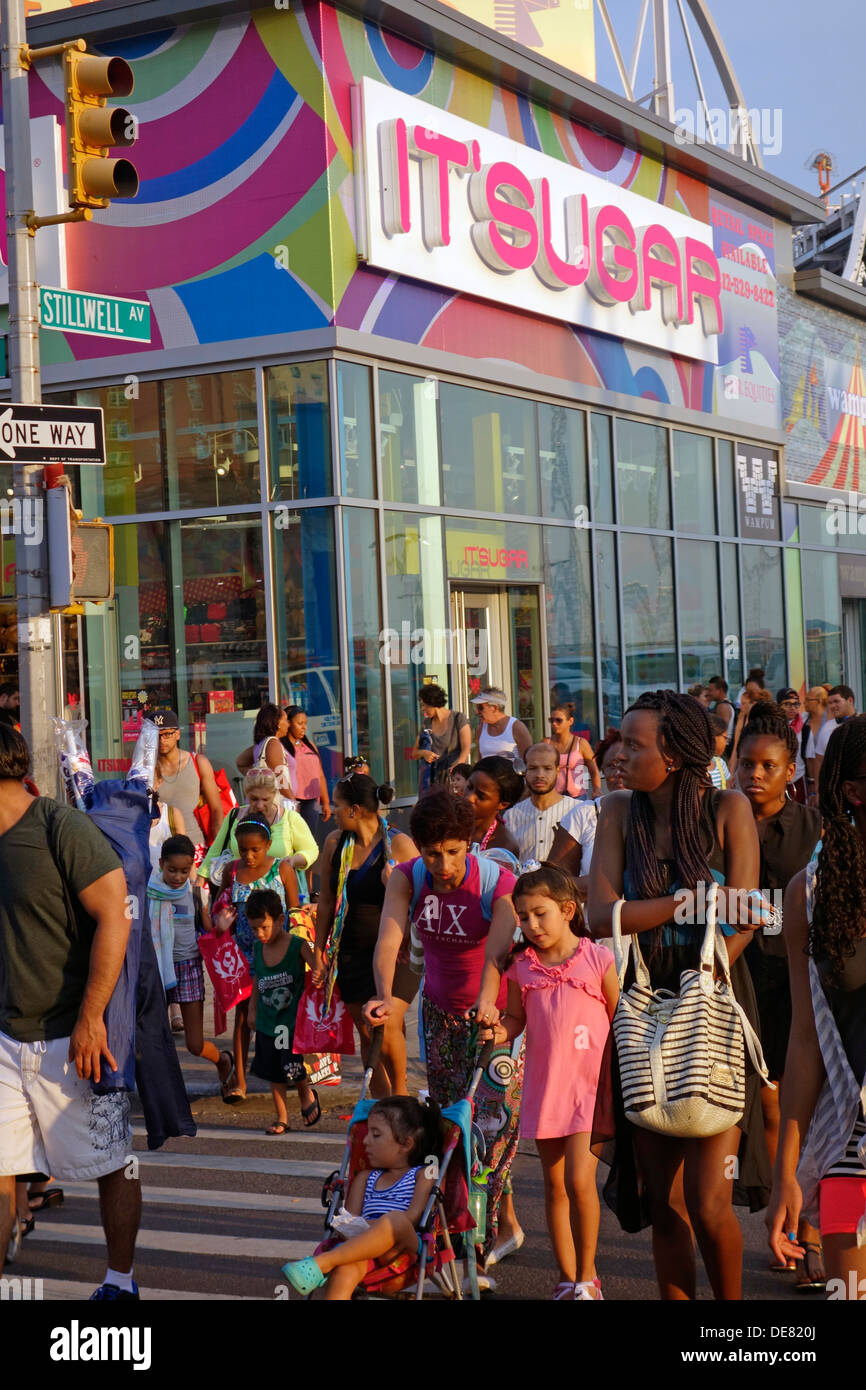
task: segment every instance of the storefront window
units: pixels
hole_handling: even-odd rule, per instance
[[[733,537],[737,535],[736,500],[734,462],[733,456],[734,452],[733,444],[729,441],[719,439],[717,444],[719,500],[719,532],[722,536]]]
[[[804,637],[804,619],[802,599],[801,558],[800,551],[794,548],[784,550],[785,591],[787,614],[788,662],[789,660],[788,681],[790,685],[799,690],[806,683],[806,663]]]
[[[613,499],[611,434],[612,421],[610,416],[593,413],[590,417],[590,469],[592,504],[592,517],[595,522],[610,523],[614,522]]]
[[[682,533],[715,534],[715,514],[713,458],[713,441],[710,437],[674,430],[673,437],[674,464],[673,469],[676,530]]]
[[[329,496],[333,494],[329,408],[328,364],[324,361],[294,363],[267,369],[265,373],[271,478],[270,493],[272,499],[292,500]]]
[[[257,502],[260,498],[258,425],[254,371],[242,371],[169,379],[162,383],[162,446],[167,467],[169,509],[219,507]]]
[[[678,611],[683,680],[685,684],[704,683],[722,670],[719,618],[717,563],[717,547],[711,542],[678,540],[677,545],[678,583],[679,596]]]
[[[830,681],[836,684],[843,680],[842,621],[842,605],[839,588],[839,566],[835,555],[801,550],[803,611],[805,621],[807,682],[810,686]]]
[[[670,539],[631,535],[626,538],[620,550],[622,581],[623,622],[626,660],[626,700],[630,705],[643,691],[676,686],[678,682],[674,629],[674,599]]]
[[[278,511],[272,514],[276,608],[279,703],[300,705],[308,715],[307,736],[317,745],[330,786],[342,771],[342,716],[337,615],[337,592],[333,511],[328,508],[312,508],[294,512]]]
[[[378,377],[379,399],[379,421],[383,494],[387,501],[436,505],[440,503],[437,399],[438,384],[435,378],[421,378],[380,370]]]
[[[395,786],[399,797],[415,797],[418,791],[418,766],[409,756],[420,726],[419,691],[426,678],[449,690],[451,686],[446,635],[451,631],[445,594],[445,570],[440,517],[424,517],[417,514],[387,513],[385,519],[385,553],[387,582],[388,650],[389,666],[385,673],[391,684]]]
[[[617,541],[613,532],[594,531],[594,542],[598,593],[599,639],[602,679],[601,685],[602,707],[601,733],[612,726],[618,727],[623,714],[622,697],[622,680],[616,560]]]
[[[726,676],[732,697],[742,684],[744,675],[739,598],[738,547],[733,544],[722,544],[723,644],[726,667]]]
[[[540,581],[542,577],[541,528],[523,523],[445,517],[448,577],[453,581],[462,580],[477,584],[519,583],[523,580]]]
[[[535,422],[535,403],[529,400],[444,383],[439,386],[442,453],[443,500],[445,506],[496,513],[538,514],[537,448]]]
[[[538,404],[539,455],[541,486],[541,514],[546,517],[558,517],[574,521],[582,515],[581,509],[587,506],[585,431],[585,417],[583,412],[559,406]]]
[[[134,381],[125,386],[119,385],[75,393],[75,405],[103,408],[106,443],[106,463],[104,467],[83,467],[75,471],[80,475],[82,507],[87,516],[115,516],[160,511],[165,508],[164,469],[160,430],[159,384]]]
[[[349,722],[352,752],[367,753],[373,758],[371,773],[379,783],[386,779],[382,731],[386,728],[382,656],[383,640],[380,603],[379,550],[375,512],[347,506],[343,513],[346,580],[346,620],[350,656],[349,675],[350,693]]]
[[[743,545],[740,550],[743,575],[743,604],[745,624],[746,669],[760,667],[764,669],[767,688],[774,692],[787,683],[784,617],[782,592],[781,549],[756,545]]]
[[[670,507],[668,487],[667,444],[666,431],[660,427],[617,418],[614,424],[615,452],[619,502],[619,518],[622,525],[664,530],[670,528]]]
[[[593,614],[589,543],[589,531],[547,526],[544,533],[546,609],[550,704],[570,702],[575,706],[575,728],[594,740],[598,730],[595,651],[593,639]]]
[[[3,514],[4,525],[0,530],[0,685],[14,686],[13,692],[18,689],[18,647],[15,558],[16,537],[6,523],[6,517],[14,518],[13,501],[13,467],[9,464],[0,464],[0,507],[9,507],[9,511]]]
[[[837,545],[839,539],[835,529],[828,526],[828,518],[830,514],[826,508],[801,503],[799,509],[800,544],[825,547]],[[842,504],[846,500],[844,493],[841,498]]]
[[[361,364],[346,362],[337,362],[337,409],[339,428],[342,488],[343,494],[354,497],[375,498],[376,494],[372,427],[371,370]]]

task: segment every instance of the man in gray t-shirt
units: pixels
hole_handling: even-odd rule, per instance
[[[88,816],[45,797],[33,798],[22,782],[29,769],[29,749],[18,731],[0,724],[0,1268],[15,1222],[15,1178],[19,1173],[44,1172],[60,1180],[97,1179],[108,1252],[108,1273],[94,1299],[138,1298],[131,1271],[141,1206],[140,1183],[125,1174],[131,1143],[128,1096],[123,1092],[95,1093],[92,1083],[100,1080],[103,1059],[114,1068],[103,1015],[123,965],[130,928],[125,877],[116,854]]]

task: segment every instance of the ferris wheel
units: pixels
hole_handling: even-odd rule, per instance
[[[763,161],[750,121],[746,102],[720,33],[705,0],[642,0],[632,37],[630,61],[628,67],[605,0],[596,0],[597,13],[609,43],[625,96],[629,101],[639,105],[651,100],[654,114],[675,124],[677,110],[671,54],[672,25],[677,19],[671,12],[675,4],[696,91],[698,108],[702,114],[701,137],[726,148],[747,162],[763,168]],[[707,100],[707,81],[717,88],[720,82],[727,108],[723,131],[727,139],[720,139],[719,123]],[[646,40],[651,33],[653,74],[651,90],[641,95],[636,90]],[[686,8],[702,39],[705,55],[703,71]],[[623,0],[615,0],[620,31],[624,33],[632,26],[623,16]]]

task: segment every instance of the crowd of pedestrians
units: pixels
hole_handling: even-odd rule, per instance
[[[496,687],[475,696],[476,731],[438,685],[421,688],[421,725],[411,756],[419,765],[419,794],[403,833],[388,824],[393,788],[378,784],[360,755],[330,789],[303,710],[264,705],[238,762],[244,803],[225,796],[226,780],[203,755],[183,750],[178,715],[160,710],[147,915],[165,1000],[177,1006],[188,1053],[211,1062],[225,1104],[243,1102],[249,1072],[270,1083],[275,1112],[268,1136],[289,1131],[288,1091],[297,1091],[302,1124],[315,1126],[323,1111],[295,1036],[305,991],[340,992],[367,1063],[376,1029],[383,1031],[371,1082],[369,1168],[347,1197],[347,1213],[362,1223],[342,1248],[286,1267],[287,1278],[304,1294],[324,1284],[327,1298],[348,1299],[368,1270],[406,1256],[431,1187],[421,1148],[441,1145],[440,1111],[472,1093],[475,1124],[483,1139],[486,1205],[476,1243],[487,1272],[524,1244],[511,1172],[520,1136],[534,1141],[541,1164],[557,1301],[602,1299],[597,1161],[604,1159],[604,1197],[627,1232],[649,1225],[661,1298],[694,1299],[698,1251],[717,1299],[741,1298],[742,1233],[733,1208],[766,1209],[771,1267],[793,1272],[801,1291],[823,1290],[827,1278],[866,1274],[866,1229],[866,945],[866,724],[847,685],[792,690],[767,691],[762,670],[752,670],[734,698],[721,676],[688,692],[645,692],[593,749],[566,702],[552,711],[549,738],[537,743]],[[93,1089],[104,1066],[115,1067],[102,1017],[120,975],[130,931],[120,861],[89,817],[27,788],[28,749],[12,725],[0,719],[0,1252],[29,1228],[66,1179],[97,1178],[109,1260],[98,1298],[137,1298],[132,1266],[141,1192],[116,1176],[129,1144],[127,1093]],[[653,1120],[633,1096],[636,1072],[627,1034],[646,998],[681,999],[705,971],[735,1020],[736,1037],[713,1066],[713,1102],[726,1120]],[[205,1037],[203,939],[232,941],[250,987],[234,1007],[229,1048]],[[406,1101],[406,1013],[418,995],[428,1102]],[[683,1011],[681,1054],[701,1049]],[[674,1048],[652,1067],[684,1067]],[[482,1076],[472,1078],[483,1043],[491,1054]]]

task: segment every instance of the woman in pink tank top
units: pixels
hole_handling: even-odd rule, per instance
[[[580,799],[590,794],[594,798],[601,794],[601,780],[591,746],[588,742],[573,731],[575,708],[573,703],[569,702],[554,707],[550,717],[551,735],[547,740],[556,749],[559,759],[559,771],[555,788],[559,793]]]

